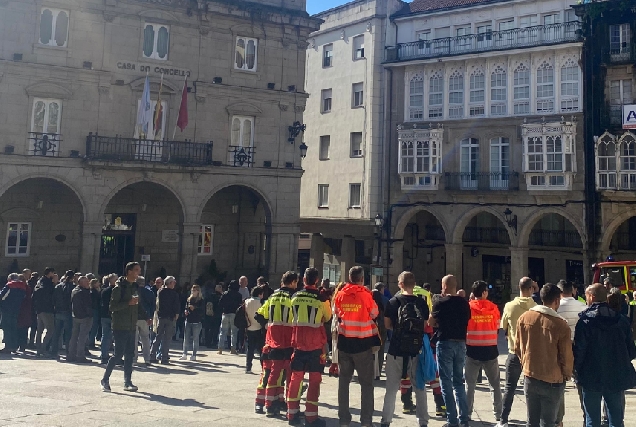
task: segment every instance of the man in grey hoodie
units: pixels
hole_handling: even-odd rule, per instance
[[[67,362],[84,363],[90,363],[90,360],[85,357],[85,347],[88,335],[91,328],[93,319],[92,302],[89,279],[83,276],[78,279],[78,284],[72,291],[71,298],[73,321],[73,328],[66,359]]]

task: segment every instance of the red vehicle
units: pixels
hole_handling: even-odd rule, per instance
[[[603,262],[595,264],[592,267],[594,274],[593,283],[602,283],[606,277],[610,277],[613,281],[614,285],[619,287],[622,293],[632,292],[636,291],[636,261],[613,261],[609,262]]]

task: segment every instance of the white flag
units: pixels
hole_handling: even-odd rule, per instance
[[[146,77],[142,97],[140,102],[137,117],[137,124],[138,130],[140,134],[139,137],[147,138],[148,133],[151,128],[153,119],[153,112],[151,106],[150,90],[149,83],[149,79],[147,75]]]

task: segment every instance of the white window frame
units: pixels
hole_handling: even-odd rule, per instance
[[[443,119],[444,103],[444,79],[442,75],[437,72],[434,72],[429,79],[428,115],[428,119]],[[432,102],[435,97],[436,103]]]
[[[557,24],[561,24],[561,12],[551,12],[542,16],[543,20],[543,41],[556,41],[562,36],[563,32],[563,27]]]
[[[531,109],[530,103],[531,101],[531,74],[530,69],[523,64],[521,64],[513,71],[513,114],[517,115],[524,114],[531,114]],[[523,94],[518,93],[523,91]],[[521,96],[527,94],[527,96]]]
[[[570,190],[572,185],[572,177],[576,172],[576,155],[575,151],[576,129],[576,122],[554,122],[552,123],[530,124],[522,124],[522,133],[524,153],[523,167],[526,177],[526,182],[529,190]],[[555,163],[560,164],[560,168],[554,167]]]
[[[481,117],[485,116],[486,86],[486,80],[485,75],[482,70],[477,70],[470,74],[469,101],[469,117]]]
[[[352,108],[358,108],[364,106],[364,83],[362,82],[352,84]]]
[[[619,140],[619,164],[618,162],[619,182],[620,188],[624,190],[636,190],[636,135],[628,131],[621,136]]]
[[[510,151],[510,142],[508,138],[504,137],[490,138],[490,187],[497,189],[508,189],[511,170]]]
[[[321,208],[328,208],[329,206],[329,184],[318,184],[318,207]]]
[[[235,41],[234,50],[234,69],[242,71],[255,72],[258,70],[258,39],[250,37],[237,36]],[[253,42],[254,46],[254,62],[253,67],[250,68],[248,65],[247,56],[247,48],[250,42]],[[238,51],[239,47],[238,44],[241,39],[244,43],[244,50],[243,63],[241,67],[237,63]]]
[[[42,7],[40,11],[38,34],[38,43],[42,46],[48,46],[53,47],[64,48],[68,46],[68,41],[70,29],[70,13],[68,10],[51,8],[47,7]],[[57,26],[57,19],[61,13],[65,13],[67,17],[67,25],[64,44],[60,46],[57,42],[55,38]],[[41,26],[43,14],[45,10],[49,10],[52,14],[51,23],[51,32],[50,37],[48,43],[43,43],[42,40],[42,33],[41,35],[42,27]]]
[[[30,251],[32,236],[32,222],[21,222],[9,221],[7,225],[7,232],[5,242],[5,257],[26,257],[30,256]],[[11,247],[15,248],[15,253],[9,253],[10,245],[9,247],[10,230],[12,225],[17,228],[16,245]],[[20,253],[20,249],[24,246],[20,246],[20,234],[22,233],[22,229],[23,225],[27,227],[27,244],[24,253]]]
[[[329,68],[333,66],[333,61],[334,57],[333,52],[333,44],[327,44],[323,46],[322,65],[323,68]]]
[[[472,31],[470,24],[469,26],[455,27],[455,49],[460,51],[463,50],[469,50],[472,46],[472,37],[471,39]]]
[[[536,110],[537,114],[551,113],[555,111],[555,70],[553,65],[544,61],[537,69],[536,96]],[[546,91],[551,92],[551,94],[546,94]]]
[[[35,115],[36,111],[35,109],[38,102],[43,102],[45,106],[45,112],[43,120],[43,127],[41,133],[60,134],[61,132],[60,125],[61,127],[62,105],[62,100],[57,99],[45,98],[34,98],[32,106],[31,119],[31,132],[41,132],[35,130]],[[56,132],[50,132],[48,128],[49,126],[49,120],[50,108],[52,103],[57,103],[59,109],[58,114],[56,126],[57,130]]]
[[[321,137],[320,135],[319,148],[319,160],[321,161],[325,161],[330,159],[330,135],[322,135]]]
[[[144,22],[142,29],[142,50],[141,54],[144,59],[153,59],[161,61],[168,61],[170,54],[170,40],[171,42],[170,25],[161,24],[150,22]],[[164,58],[159,56],[158,47],[158,34],[161,28],[165,28],[168,33],[167,50]],[[145,31],[148,26],[152,26],[154,34],[153,43],[153,49],[151,55],[147,56],[144,51],[145,41]]]
[[[476,138],[466,138],[460,141],[460,189],[478,189],[480,167],[480,141]]]
[[[398,159],[398,172],[400,176],[402,185],[402,189],[423,190],[436,190],[438,187],[439,179],[442,169],[442,152],[443,128],[432,128],[430,129],[398,129],[399,154]]]
[[[232,117],[230,123],[230,146],[249,147],[254,147],[255,117],[251,116],[244,116],[236,115]],[[243,141],[244,137],[245,129],[245,124],[248,120],[251,121],[251,130],[250,141],[249,146],[244,145]],[[233,140],[232,130],[233,124],[235,120],[239,120],[240,122],[239,138],[238,142]]]
[[[361,132],[351,132],[350,135],[350,157],[352,158],[356,158],[363,157],[363,133]],[[360,135],[359,146],[357,150],[354,150],[354,135]]]
[[[362,190],[361,183],[351,183],[349,186],[349,208],[360,208],[361,206],[362,193],[361,190]],[[354,200],[355,192],[356,190],[357,192],[357,196],[358,201]]]
[[[448,119],[459,119],[464,117],[464,94],[465,86],[463,73],[456,69],[449,78],[448,87],[449,92],[448,97],[449,106],[448,107]],[[453,102],[453,97],[462,99],[458,101]]]
[[[353,37],[353,61],[363,59],[365,58],[365,50],[364,46],[365,38],[364,34]]]
[[[332,99],[333,94],[332,89],[323,89],[321,92],[321,113],[325,114],[331,112],[333,107],[333,97]],[[330,95],[327,98],[326,95]],[[327,102],[328,104],[328,109],[327,106]]]
[[[497,66],[491,74],[491,83],[490,87],[491,91],[490,106],[490,116],[503,116],[507,115],[507,107],[508,99],[507,84],[508,76],[505,69],[499,66]]]
[[[610,115],[610,123],[616,125],[621,125],[622,123],[623,105],[627,104],[631,104],[633,100],[632,96],[634,89],[631,79],[620,79],[609,81],[609,93]]]
[[[411,77],[408,84],[409,98],[408,115],[407,120],[423,120],[424,116],[424,81],[423,77],[419,72]]]
[[[613,189],[618,189],[618,172],[620,168],[620,160],[621,148],[615,136],[605,132],[596,142],[595,146],[596,158],[596,185],[598,190]]]
[[[492,23],[484,23],[482,24],[478,24],[477,29],[477,48],[481,49],[482,48],[486,48],[491,46],[493,37],[492,32]]]
[[[496,45],[500,47],[507,46],[513,44],[515,40],[513,32],[504,32],[506,31],[514,29],[515,26],[514,19],[508,18],[508,19],[500,21],[497,24],[498,29],[499,33],[496,41]]]
[[[519,43],[531,43],[535,42],[539,39],[540,33],[538,15],[527,15],[519,18],[519,29],[525,29],[525,31],[520,31],[517,38]]]
[[[199,233],[197,255],[200,256],[209,256],[213,255],[214,235],[214,225],[210,224],[201,224]],[[210,229],[210,237],[209,252],[205,252],[206,245],[204,245],[205,239],[205,234],[208,228]]]
[[[623,23],[621,24],[615,24],[609,26],[609,32],[610,54],[614,54],[619,55],[624,53],[628,53],[631,46],[632,41],[630,25],[629,23]],[[614,34],[617,32],[619,34]]]
[[[581,75],[579,65],[570,60],[564,64],[560,71],[560,78],[561,82],[560,89],[560,108],[561,112],[575,112],[580,110],[580,97],[581,89],[580,85],[581,79]]]

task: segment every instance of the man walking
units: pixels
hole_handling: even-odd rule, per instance
[[[176,322],[181,310],[180,296],[175,289],[176,280],[172,275],[165,278],[163,288],[158,292],[157,301],[157,311],[158,323],[155,340],[153,342],[151,349],[151,362],[157,362],[157,353],[160,345],[161,347],[161,364],[167,365],[170,364],[169,359],[169,353],[171,340],[175,332]]]
[[[467,394],[468,413],[470,417],[473,413],[474,395],[479,372],[483,369],[489,382],[493,403],[494,418],[500,422],[502,407],[502,395],[500,383],[500,374],[498,360],[499,353],[497,345],[500,320],[500,315],[498,307],[488,299],[488,284],[483,281],[476,281],[472,286],[472,292],[475,299],[469,302],[471,313],[471,318],[468,324],[467,339],[467,355],[465,371]]]
[[[533,280],[528,277],[524,277],[519,281],[520,296],[509,302],[505,305],[501,321],[501,328],[507,333],[509,353],[505,365],[506,384],[503,399],[503,407],[500,421],[496,427],[508,427],[508,419],[511,411],[515,393],[521,374],[521,365],[518,357],[515,353],[515,348],[517,325],[517,321],[521,315],[536,305],[532,296],[533,292]]]
[[[413,273],[405,271],[398,278],[399,294],[394,297],[387,303],[384,315],[384,322],[386,329],[394,331],[392,335],[386,360],[386,386],[381,427],[389,427],[394,415],[396,399],[396,394],[401,387],[407,384],[409,388],[414,386],[416,399],[416,415],[419,426],[424,427],[428,426],[429,416],[427,410],[426,390],[416,388],[415,381],[418,364],[417,356],[422,349],[425,326],[429,316],[429,308],[425,299],[414,295],[415,279]]]
[[[356,266],[349,270],[349,281],[338,293],[334,299],[335,314],[338,321],[339,380],[338,391],[338,414],[341,425],[349,426],[352,419],[349,402],[349,388],[355,369],[361,389],[361,403],[360,422],[363,427],[372,427],[372,418],[374,410],[374,349],[381,345],[378,329],[375,322],[379,312],[370,290],[366,289],[364,285],[364,267]]]
[[[577,383],[582,389],[583,401],[586,419],[586,427],[601,427],[601,398],[605,403],[610,427],[624,427],[624,410],[623,405],[624,391],[636,387],[636,373],[631,361],[636,359],[636,347],[632,339],[629,321],[623,316],[610,309],[607,303],[607,291],[598,283],[587,288],[586,297],[589,307],[580,314],[580,319],[576,326],[574,345],[574,364],[577,377]]]
[[[555,312],[559,308],[561,292],[557,286],[552,284],[545,284],[540,293],[543,305],[537,305],[520,316],[517,323],[517,333],[515,345],[515,353],[519,358],[525,378],[524,386],[527,408],[527,427],[550,427],[555,425],[558,409],[564,394],[565,382],[572,377],[573,363],[572,342],[569,328],[566,321]]]
[[[138,319],[138,307],[139,299],[136,290],[136,281],[142,270],[138,262],[129,262],[125,268],[125,276],[118,279],[117,283],[113,289],[110,304],[110,308],[112,320],[112,327],[115,344],[115,353],[108,361],[101,384],[102,391],[107,392],[111,391],[109,380],[112,372],[116,364],[124,360],[124,390],[133,392],[139,390],[131,381],[133,366],[136,324]]]
[[[465,385],[464,384],[463,372],[466,356],[466,345],[467,329],[471,314],[470,306],[466,300],[457,294],[457,282],[455,276],[447,275],[442,280],[442,296],[433,303],[433,312],[428,324],[437,329],[436,336],[438,340],[436,348],[442,392],[446,407],[447,427],[463,426],[468,426],[469,416]]]
[[[89,279],[82,275],[79,280],[77,285],[71,294],[73,321],[73,328],[66,359],[67,362],[84,363],[90,363],[91,361],[85,357],[85,350],[86,342],[92,326],[93,320],[92,299]]]
[[[112,274],[104,278],[104,286],[100,294],[100,313],[102,329],[102,335],[100,343],[101,360],[99,364],[107,364],[110,357],[110,350],[113,341],[112,334],[112,322],[110,308],[110,302],[113,289],[118,279],[117,275]]]

